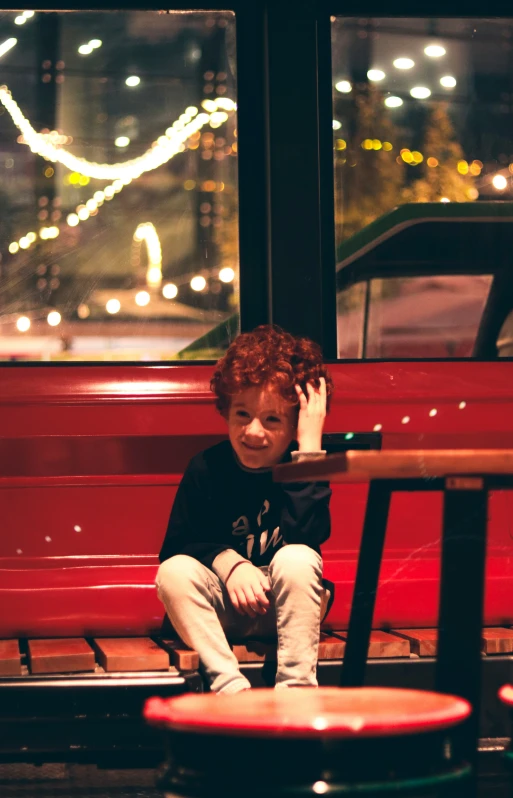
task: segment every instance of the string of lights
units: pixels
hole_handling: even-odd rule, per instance
[[[28,146],[31,151],[54,163],[60,163],[68,169],[86,177],[102,180],[123,179],[128,177],[133,179],[166,163],[178,153],[184,150],[185,143],[190,136],[210,121],[211,127],[218,127],[229,118],[226,109],[232,111],[236,109],[236,104],[228,98],[221,98],[207,101],[212,110],[207,113],[199,112],[195,106],[189,106],[186,110],[151,146],[142,156],[115,164],[99,164],[74,155],[61,146],[64,136],[57,131],[47,133],[38,133],[23,113],[6,85],[1,85],[0,90],[0,102],[9,113],[13,122],[22,134],[22,142]]]
[[[198,109],[191,106],[185,110],[189,117],[193,110],[197,114],[193,120],[182,128],[181,132],[182,140],[175,152],[168,154],[167,161],[180,152],[185,152],[188,139],[208,124],[212,127],[219,127],[228,117],[226,111],[211,110],[220,108],[236,110],[236,104],[230,98],[218,98],[214,100],[204,100],[202,106],[208,108],[210,113],[198,113]],[[95,192],[93,196],[84,203],[77,205],[75,212],[69,213],[66,220],[69,227],[75,227],[82,222],[97,214],[98,208],[121,192],[123,188],[131,183],[135,178],[126,173],[121,177],[116,178],[113,183]],[[40,227],[39,234],[33,231],[28,232],[17,241],[12,241],[9,245],[8,250],[10,254],[15,255],[20,249],[27,250],[37,241],[38,237],[44,240],[57,238],[61,231],[58,225]],[[135,176],[138,177],[148,170],[144,170]],[[64,139],[56,130],[52,132]],[[0,101],[2,101],[1,95],[2,89],[0,87]],[[177,121],[184,117],[183,113]],[[218,116],[221,112],[223,119]],[[158,141],[153,143],[158,145]]]
[[[117,177],[112,183],[95,192],[91,198],[77,206],[74,212],[68,214],[66,220],[68,226],[75,227],[98,213],[99,208],[145,172],[168,161],[177,154],[186,150],[188,141],[207,124],[213,128],[219,128],[228,118],[228,111],[236,111],[236,103],[229,98],[223,97],[201,102],[206,113],[199,113],[197,108],[190,106],[166,132],[166,137],[161,136],[152,146],[154,150],[159,148],[163,151],[167,148],[165,160],[160,153],[161,162],[141,169],[141,159],[150,153],[149,149],[145,155],[124,164],[98,165],[71,156],[69,163],[63,163],[62,158],[50,159],[61,163],[84,177],[96,177],[85,172],[83,166],[120,170],[121,177]],[[50,150],[56,155],[70,156],[57,145],[68,141],[67,137],[55,130],[48,134],[38,134],[13,100],[7,87],[0,87],[0,99],[21,131],[24,138],[27,130],[32,138],[26,142],[32,151],[45,158]],[[148,286],[154,289],[160,286],[162,281],[162,249],[156,229],[150,221],[139,224],[133,236],[134,245],[139,247],[145,242],[148,260],[146,279]],[[38,232],[31,231],[9,245],[8,250],[13,256],[20,250],[28,250],[39,238],[43,240],[54,239],[60,235],[61,227],[54,225],[41,227]],[[180,286],[188,284],[193,291],[202,292],[207,286],[207,281],[203,275],[182,275],[175,283],[168,282],[161,288],[164,299],[173,299],[177,297]],[[35,314],[42,319],[46,313],[46,322],[53,327],[59,326],[63,318],[57,310],[51,310],[47,313],[43,310]],[[151,301],[150,292],[140,289],[133,298],[137,306],[143,307]],[[27,314],[16,318],[16,326],[19,332],[26,333],[31,327],[31,319]],[[235,277],[235,271],[228,266],[219,270],[218,279],[224,283],[231,283]],[[106,302],[106,311],[113,315],[121,311],[121,302],[115,296]],[[87,305],[82,304],[77,310],[80,319],[88,318],[90,311]],[[162,141],[164,137],[175,144],[174,150]],[[11,101],[19,109],[13,115]],[[43,153],[38,149],[42,141],[45,145]],[[135,160],[140,165],[132,172]]]

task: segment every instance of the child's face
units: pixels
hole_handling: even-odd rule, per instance
[[[246,467],[255,469],[272,466],[278,463],[296,435],[297,407],[285,401],[277,390],[270,388],[255,387],[244,390],[233,396],[228,414],[228,425],[230,442],[242,464]]]

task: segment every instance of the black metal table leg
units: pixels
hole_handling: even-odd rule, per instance
[[[363,684],[375,603],[387,524],[392,488],[387,480],[370,482],[359,556],[341,679],[341,686],[362,686]]]
[[[488,487],[483,477],[452,477],[445,480],[442,552],[440,590],[438,653],[436,665],[436,689],[441,692],[456,694],[468,700],[473,706],[473,714],[467,723],[462,736],[463,754],[466,760],[475,764],[477,757],[481,680],[481,643],[484,598]]]

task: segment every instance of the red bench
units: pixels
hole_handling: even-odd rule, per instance
[[[8,743],[7,756],[47,759],[49,751],[63,751],[73,758],[92,756],[90,751],[133,741],[136,750],[159,747],[159,740],[141,727],[141,709],[145,697],[201,689],[195,654],[148,638],[160,632],[164,613],[154,587],[160,547],[177,486],[190,456],[226,436],[224,420],[216,413],[208,387],[212,367],[199,365],[127,366],[4,366],[0,371],[0,735]],[[325,431],[382,432],[384,448],[513,447],[513,362],[493,363],[349,363],[332,365],[336,394]],[[423,493],[394,496],[369,655],[371,684],[429,686],[437,610],[441,495]],[[367,493],[365,485],[333,485],[331,538],[323,547],[326,577],[336,583],[336,597],[320,641],[320,682],[327,685],[338,682]],[[483,652],[508,656],[512,646],[513,604],[512,494],[498,491],[491,496],[487,574],[486,624],[496,628],[483,633]],[[261,642],[235,647],[242,667],[254,684],[270,684],[275,649]],[[503,737],[499,703],[486,716],[490,735]],[[68,719],[61,730],[45,721],[54,712]],[[57,639],[81,638],[68,646],[48,642]],[[186,670],[178,674],[173,663]]]
[[[79,636],[136,636],[159,632],[164,612],[154,589],[157,557],[180,476],[191,455],[225,436],[224,420],[215,412],[208,388],[211,366],[7,367],[1,371],[0,413],[0,638]],[[337,392],[326,430],[370,431],[381,424],[384,448],[451,446],[504,446],[513,445],[513,363],[338,364],[332,367]],[[441,496],[414,493],[394,499],[374,625],[378,628],[429,627],[436,624]],[[324,627],[341,630],[347,623],[367,487],[358,485],[334,486],[332,505],[333,533],[323,550],[326,577],[336,583],[336,600]],[[486,619],[487,625],[513,624],[513,505],[509,493],[496,492],[491,499]]]

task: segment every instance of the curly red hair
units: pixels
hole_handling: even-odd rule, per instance
[[[299,384],[305,391],[307,383],[312,381],[317,388],[321,376],[326,380],[327,410],[329,409],[333,388],[332,378],[327,368],[323,363],[321,350],[318,344],[307,338],[293,336],[275,325],[260,325],[251,332],[240,334],[229,347],[226,353],[217,363],[210,385],[212,391],[216,397],[216,407],[222,415],[226,415],[230,407],[231,397],[243,390],[257,386],[276,388],[284,399],[292,404],[298,405],[298,399],[294,385]]]

